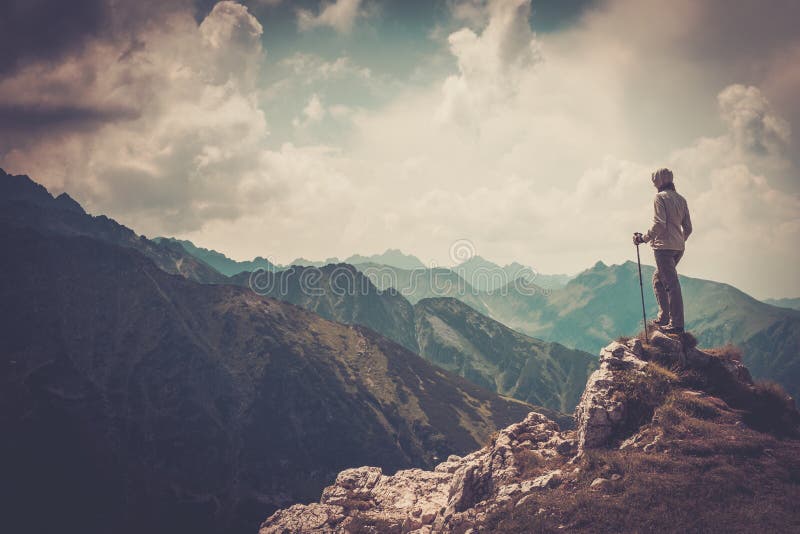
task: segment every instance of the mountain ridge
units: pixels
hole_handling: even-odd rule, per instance
[[[227,278],[210,266],[189,254],[181,247],[172,243],[157,243],[137,234],[132,230],[114,220],[103,215],[94,216],[86,213],[84,209],[65,192],[54,198],[45,187],[25,175],[10,175],[0,168],[0,223],[11,229],[31,228],[43,233],[66,236],[85,235],[96,239],[136,250],[153,260],[163,270],[206,283],[224,283]]]

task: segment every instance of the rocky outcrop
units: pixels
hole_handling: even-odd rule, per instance
[[[586,387],[575,412],[578,431],[578,447],[579,451],[605,444],[625,419],[626,405],[624,400],[614,395],[619,383],[615,380],[615,371],[626,370],[642,373],[647,362],[641,359],[642,347],[640,339],[634,339],[628,346],[615,341],[600,352],[600,368],[590,375]]]
[[[386,475],[376,467],[361,467],[341,472],[333,485],[325,489],[319,503],[293,506],[277,512],[262,524],[260,534],[300,532],[394,532],[398,533],[479,532],[487,529],[487,519],[539,498],[546,492],[568,490],[577,486],[581,469],[578,465],[588,448],[645,446],[643,435],[629,432],[642,418],[647,388],[659,391],[655,385],[673,373],[658,365],[666,363],[692,368],[702,373],[722,373],[725,379],[747,389],[752,383],[746,369],[738,361],[696,349],[692,343],[656,332],[646,346],[638,339],[611,343],[600,352],[600,366],[590,377],[575,413],[576,431],[561,431],[556,423],[536,411],[529,413],[524,420],[499,431],[484,448],[463,457],[451,456],[432,471],[413,469]],[[611,492],[620,482],[621,474],[608,472],[605,476],[590,479],[589,490],[598,493]],[[647,444],[653,451],[658,436]],[[648,416],[652,419],[653,405]]]
[[[631,416],[634,404],[626,393],[626,387],[631,381],[631,374],[644,378],[649,360],[658,357],[662,363],[676,364],[684,368],[689,367],[705,374],[722,373],[727,379],[745,386],[753,384],[750,374],[740,361],[720,357],[698,349],[691,343],[686,343],[678,336],[668,336],[656,330],[649,339],[650,349],[645,351],[640,339],[632,338],[625,343],[613,342],[600,351],[600,368],[591,375],[575,412],[579,451],[605,445],[613,441],[627,438],[620,432],[632,426]],[[620,378],[621,372],[625,372],[625,379]]]
[[[325,489],[319,504],[297,505],[277,512],[261,525],[261,534],[292,532],[431,532],[454,531],[463,532],[481,520],[489,510],[518,499],[521,495],[558,486],[562,478],[560,468],[549,469],[550,463],[563,464],[575,453],[574,432],[561,432],[557,424],[537,412],[531,412],[524,420],[499,431],[487,447],[463,457],[453,455],[430,471],[416,469],[402,470],[388,477],[375,467],[360,467],[341,472],[333,485]]]

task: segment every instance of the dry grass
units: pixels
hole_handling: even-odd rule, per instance
[[[661,433],[665,452],[646,453],[639,449],[588,451],[576,465],[581,469],[574,479],[553,490],[539,494],[528,502],[489,519],[488,532],[566,532],[795,532],[800,531],[800,508],[795,505],[800,495],[800,442],[776,438],[739,424],[739,413],[717,399],[678,389],[669,393],[657,410],[652,424],[644,427],[649,436]],[[604,492],[591,490],[590,483],[598,477],[610,478],[614,474],[620,475],[621,479],[609,483]]]
[[[740,363],[742,362],[743,354],[740,348],[731,344],[727,344],[723,346],[704,351],[724,360],[734,361]]]
[[[645,369],[646,372],[661,382],[672,383],[676,383],[680,380],[678,374],[667,368],[655,362],[649,362]]]
[[[540,472],[542,466],[545,462],[545,458],[540,452],[532,450],[520,450],[515,455],[515,461],[516,461],[521,474],[520,475],[523,479],[532,477]]]
[[[748,408],[743,415],[744,422],[753,428],[779,436],[798,437],[800,426],[800,416],[792,399],[779,384],[772,382],[757,382],[753,388],[752,395]]]

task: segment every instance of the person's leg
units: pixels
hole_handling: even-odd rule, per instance
[[[673,278],[669,280],[668,290],[671,321],[671,325],[675,327],[684,327],[684,311],[681,287],[676,267],[683,255],[683,251],[675,251],[673,256],[674,260],[673,267]]]
[[[658,315],[656,322],[666,325],[670,318],[670,309],[667,291],[665,285],[662,281],[660,275],[661,270],[659,260],[659,250],[654,250],[657,268],[653,275],[652,283],[655,296],[659,309]]]
[[[654,250],[659,279],[665,290],[668,302],[666,307],[669,311],[670,321],[670,326],[675,327],[683,327],[683,311],[681,291],[677,276],[676,265],[676,260],[680,260],[681,252],[673,250]]]

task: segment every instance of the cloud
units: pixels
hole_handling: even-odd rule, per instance
[[[475,9],[485,14],[488,22],[480,35],[465,27],[449,35],[448,40],[450,51],[456,59],[459,73],[448,77],[442,87],[444,98],[436,116],[441,120],[465,120],[471,115],[483,115],[498,101],[509,98],[517,88],[520,75],[542,59],[538,44],[528,22],[530,7],[530,0],[492,0],[485,4],[473,2],[457,4],[455,11],[457,15],[472,20],[476,18]],[[468,7],[466,14],[459,13]]]
[[[336,0],[333,2],[324,2],[321,6],[318,14],[315,14],[309,10],[305,9],[297,9],[297,20],[298,28],[302,31],[307,31],[316,28],[329,26],[339,33],[345,34],[350,33],[357,19],[366,15],[362,7],[362,0]]]
[[[207,219],[235,219],[279,195],[281,185],[262,168],[263,150],[269,132],[265,116],[258,106],[256,81],[263,53],[260,42],[262,27],[243,5],[226,1],[217,3],[207,17],[198,25],[189,11],[175,13],[137,36],[147,45],[121,59],[123,47],[115,43],[96,42],[50,71],[46,65],[33,64],[12,79],[0,82],[0,95],[6,95],[21,113],[20,122],[30,121],[24,102],[54,111],[59,109],[126,110],[121,116],[100,116],[96,130],[71,129],[56,137],[16,144],[4,153],[3,165],[32,174],[58,189],[68,189],[93,209],[111,212],[125,220],[135,219],[141,231],[179,232],[201,227]]]
[[[318,55],[298,52],[280,61],[281,65],[289,68],[294,76],[307,85],[322,81],[345,77],[359,78],[365,80],[369,80],[373,77],[370,68],[358,66],[349,56],[341,56],[332,61],[327,61]]]
[[[61,2],[57,0],[37,2],[26,2],[18,0],[3,3],[0,9],[0,73],[14,70],[26,62],[34,59],[56,60],[83,45],[87,40],[102,35],[104,31],[104,24],[108,19],[108,6],[106,0],[77,0],[73,2]]]
[[[735,84],[728,87],[717,96],[723,119],[727,124],[733,137],[736,148],[741,152],[750,152],[760,155],[767,155],[782,154],[787,147],[791,134],[791,129],[788,122],[774,114],[767,99],[757,87]]]
[[[292,124],[296,127],[305,127],[314,122],[319,122],[325,117],[327,112],[318,95],[315,92],[310,98],[308,102],[302,111],[303,118],[295,118]]]
[[[199,25],[191,8],[173,11],[131,31],[86,40],[57,60],[29,60],[0,82],[0,103],[19,128],[0,130],[0,163],[11,171],[28,173],[57,190],[66,188],[95,212],[107,212],[145,233],[175,233],[240,258],[269,254],[284,262],[297,256],[326,257],[383,251],[391,245],[446,264],[450,242],[468,236],[481,254],[501,263],[519,260],[543,272],[576,272],[600,259],[610,263],[631,259],[630,233],[644,228],[652,217],[651,170],[669,165],[694,214],[696,230],[681,268],[685,274],[727,281],[758,295],[798,295],[800,284],[794,272],[800,253],[786,243],[797,241],[799,180],[796,131],[800,84],[800,38],[792,33],[777,3],[740,2],[735,11],[716,0],[663,2],[606,0],[589,9],[575,26],[536,35],[529,25],[529,1],[474,1],[453,4],[454,19],[442,27],[452,28],[425,80],[387,80],[353,61],[363,50],[313,52],[316,35],[301,35],[303,50],[266,63],[261,45],[261,26],[242,4],[220,2]],[[366,86],[381,99],[354,98]],[[271,132],[282,119],[288,138]]]

